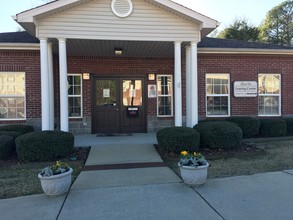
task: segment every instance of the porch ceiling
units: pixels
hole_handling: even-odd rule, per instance
[[[123,50],[122,57],[174,57],[174,42],[167,42],[145,41],[121,41],[99,40],[95,40],[73,39],[67,39],[67,54],[71,56],[115,56],[115,48],[120,48]],[[55,39],[50,42],[53,42],[53,52],[58,55],[58,41]],[[182,42],[182,49],[189,43],[187,42]]]

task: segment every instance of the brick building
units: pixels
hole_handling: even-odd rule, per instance
[[[292,98],[293,88],[293,48],[281,46],[240,41],[209,38],[205,36],[218,26],[218,22],[168,0],[69,0],[59,0],[15,15],[15,20],[26,30],[26,32],[0,33],[0,124],[23,123],[31,124],[40,129],[51,130],[56,126],[62,130],[81,134],[90,133],[153,132],[162,127],[175,125],[192,127],[201,119],[212,117],[248,116],[265,117],[293,116]]]

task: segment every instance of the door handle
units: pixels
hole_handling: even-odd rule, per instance
[[[117,109],[114,110],[119,111],[118,107]]]

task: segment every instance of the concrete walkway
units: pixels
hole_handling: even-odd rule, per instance
[[[176,219],[203,219],[211,220],[222,219],[233,220],[288,219],[292,219],[293,213],[292,205],[293,201],[293,170],[219,179],[208,179],[204,185],[198,188],[193,188],[182,183],[181,179],[163,164],[152,144],[156,142],[154,135],[148,134],[138,134],[133,136],[109,137],[97,137],[93,135],[76,137],[76,146],[92,146],[85,168],[74,183],[68,195],[54,198],[50,198],[43,195],[37,195],[0,200],[0,207],[1,219],[9,220],[20,219],[56,219],[63,220],[67,219],[74,220],[92,219],[111,220],[135,220],[164,219],[169,220]]]

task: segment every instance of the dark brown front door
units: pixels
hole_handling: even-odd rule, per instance
[[[94,104],[93,112],[94,110],[93,119],[93,133],[129,133],[146,132],[146,112],[144,84],[144,78],[126,78],[98,78],[94,80]]]

